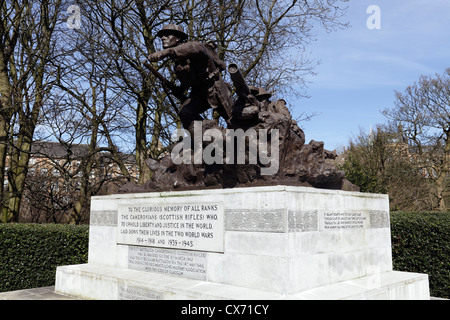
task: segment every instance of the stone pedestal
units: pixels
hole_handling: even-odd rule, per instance
[[[275,186],[265,187],[112,195],[92,198],[88,264],[58,267],[55,290],[61,293],[89,299],[429,299],[428,275],[392,271],[392,264],[388,196],[382,195],[298,187]]]

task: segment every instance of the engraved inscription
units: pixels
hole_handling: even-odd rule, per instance
[[[120,205],[118,209],[118,224],[117,243],[124,244],[191,250],[198,250],[219,252],[223,252],[224,227],[223,210],[223,204],[219,203],[204,203],[188,204],[185,203],[181,204],[154,204],[132,205]]]
[[[363,213],[359,212],[324,212],[324,230],[343,229],[357,229],[364,228],[366,219],[366,217]]]
[[[206,252],[187,251],[181,250],[155,248],[145,247],[129,246],[128,267],[131,269],[154,272],[200,280],[206,280],[206,276],[207,256]]]
[[[246,231],[269,232],[285,232],[284,213],[284,209],[264,209],[258,210],[242,209],[240,210],[226,210],[226,219],[225,226],[226,230],[235,231]]]
[[[121,300],[164,300],[164,293],[146,288],[136,286],[124,283],[119,283],[118,292],[118,299]]]
[[[390,226],[389,216],[387,211],[375,211],[375,210],[370,212],[370,227],[373,228],[385,228]]]
[[[117,215],[115,211],[92,211],[90,217],[90,225],[99,226],[116,226],[117,224]]]
[[[301,231],[299,232],[318,231],[318,213],[316,210],[310,211],[297,211],[289,210],[288,215],[288,228],[290,232]]]

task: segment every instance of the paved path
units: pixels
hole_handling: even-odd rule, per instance
[[[79,300],[73,297],[67,296],[60,294],[54,292],[54,286],[49,286],[51,287],[46,287],[30,289],[21,290],[6,292],[0,292],[0,300]]]

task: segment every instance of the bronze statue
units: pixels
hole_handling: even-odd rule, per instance
[[[325,149],[323,142],[313,141],[305,144],[305,134],[293,119],[284,99],[271,101],[272,94],[263,88],[253,87],[248,85],[236,64],[230,64],[227,69],[234,86],[237,98],[234,102],[231,95],[231,86],[224,82],[220,73],[226,69],[225,63],[219,59],[214,46],[194,41],[186,41],[188,37],[178,25],[167,25],[156,34],[162,39],[163,50],[150,54],[147,60],[154,62],[169,58],[173,60],[175,73],[181,85],[177,87],[163,77],[149,63],[148,68],[162,81],[163,89],[169,89],[181,101],[180,118],[184,127],[192,137],[183,138],[170,147],[169,152],[159,161],[148,159],[148,165],[154,173],[153,177],[141,187],[131,183],[123,188],[121,192],[182,190],[183,189],[224,188],[283,184],[291,185],[335,189],[347,188],[344,177],[344,173],[335,166],[334,161],[336,154]],[[208,119],[202,120],[201,113],[210,108],[216,109],[227,122],[227,128],[221,127],[216,121]],[[197,140],[196,133],[201,135]]]
[[[181,101],[181,109],[179,111],[179,116],[184,128],[189,130],[193,121],[198,120],[202,120],[201,113],[211,108],[216,109],[220,115],[228,122],[231,115],[231,94],[229,86],[224,82],[221,75],[221,71],[225,70],[226,64],[220,60],[212,44],[205,44],[195,41],[186,41],[188,37],[181,27],[173,24],[169,24],[162,28],[157,34],[161,38],[162,42],[163,50],[151,54],[147,57],[150,62],[154,62],[169,58],[173,60],[175,73],[181,85],[178,89],[179,92],[185,92],[190,88],[190,95],[183,101]]]

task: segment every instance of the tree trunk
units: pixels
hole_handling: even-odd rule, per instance
[[[30,157],[33,138],[39,115],[43,102],[44,89],[42,85],[43,80],[44,66],[39,66],[37,74],[34,78],[36,82],[36,94],[34,103],[30,113],[29,114],[22,110],[19,111],[19,132],[17,140],[17,145],[13,148],[11,156],[11,166],[9,178],[9,189],[10,193],[9,204],[9,214],[11,217],[12,221],[18,221],[20,206],[25,186],[25,182],[28,170],[28,165]]]
[[[0,205],[1,217],[0,221],[7,222],[9,219],[6,207],[6,202],[4,190],[4,180],[6,172],[5,168],[9,142],[9,136],[10,124],[13,112],[12,99],[11,100],[12,93],[12,89],[9,81],[7,67],[5,63],[3,54],[0,50],[0,184]]]
[[[80,192],[77,200],[74,205],[74,209],[69,219],[68,224],[78,224],[82,217],[82,209],[84,208],[86,201],[89,196],[90,177],[95,159],[96,155],[99,126],[99,122],[96,120],[92,120],[92,132],[88,151],[88,155],[85,161],[80,162],[83,166],[82,171],[82,179],[81,183]],[[96,113],[95,101],[93,104],[93,113]],[[95,97],[95,88],[93,91]],[[95,119],[95,117],[92,118]]]
[[[17,222],[19,217],[20,204],[21,202],[24,190],[30,156],[31,152],[32,140],[40,107],[35,106],[31,118],[24,121],[21,125],[16,145],[11,152],[10,161],[11,168],[8,176],[9,184],[9,194],[10,192],[8,214],[13,222]]]
[[[439,198],[439,208],[442,212],[446,211],[446,204],[445,199],[449,191],[447,187],[447,179],[449,175],[450,171],[450,130],[445,130],[445,141],[443,161],[442,167],[442,171],[441,175],[438,180]]]
[[[136,136],[136,159],[137,165],[139,172],[139,177],[138,184],[143,184],[151,178],[152,172],[147,165],[145,161],[148,157],[146,142],[147,124],[147,108],[148,98],[141,97],[139,100],[136,112],[136,128],[135,132]]]
[[[443,212],[446,211],[445,198],[444,199],[445,183],[446,179],[445,178],[445,174],[442,172],[439,177],[435,180],[437,189],[437,194],[439,210]]]
[[[158,108],[155,110],[154,119],[154,123],[152,136],[152,140],[150,144],[149,157],[156,160],[161,152],[159,149],[160,145],[160,136],[162,128],[161,124],[162,108],[161,109],[162,104],[158,104]]]
[[[6,122],[3,116],[0,120],[0,189],[0,211],[2,211],[4,200],[4,190],[6,161],[6,157],[8,146],[8,140],[9,122]],[[0,217],[0,221],[4,221],[3,217],[4,216]]]
[[[31,141],[20,141],[23,139],[19,139],[17,143],[18,145],[16,150],[14,150],[10,158],[11,160],[11,168],[8,176],[9,184],[9,195],[8,216],[12,222],[18,222],[19,216],[20,205],[24,189],[26,176],[28,169],[28,162],[30,157],[31,145]]]

